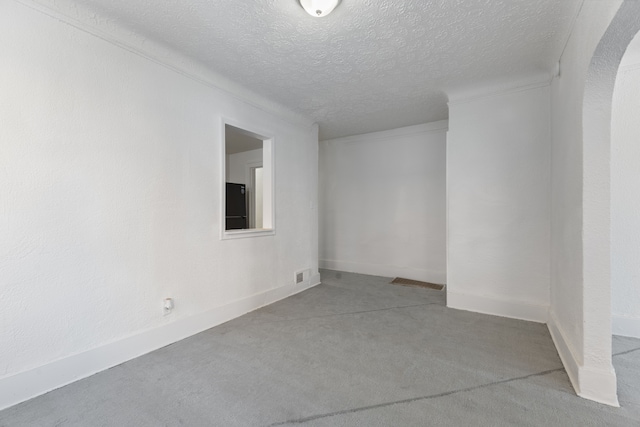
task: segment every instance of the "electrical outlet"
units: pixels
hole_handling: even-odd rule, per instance
[[[296,284],[302,283],[304,280],[304,274],[303,272],[299,272],[297,273],[296,274]]]

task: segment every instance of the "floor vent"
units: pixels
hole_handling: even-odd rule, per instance
[[[389,283],[404,286],[419,287],[436,290],[444,290],[444,285],[437,284],[420,281],[409,279],[396,277]]]

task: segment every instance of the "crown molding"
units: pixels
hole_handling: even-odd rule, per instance
[[[550,86],[551,82],[553,78],[552,73],[540,73],[518,79],[512,80],[505,83],[493,84],[488,84],[460,91],[453,91],[446,93],[449,97],[448,105],[451,106],[488,98],[497,97],[544,87]]]
[[[423,133],[427,133],[446,132],[448,129],[448,119],[422,124],[409,126],[383,131],[369,133],[356,135],[321,141],[323,143],[347,143],[389,139],[413,135]]]
[[[144,36],[131,29],[125,27],[112,19],[100,16],[91,10],[75,3],[71,0],[13,0],[21,5],[43,14],[138,56],[143,58],[216,91],[223,95],[230,96],[248,105],[264,112],[276,115],[283,120],[292,124],[308,126],[313,125],[313,120],[280,104],[258,94],[212,70],[202,63],[178,51]]]

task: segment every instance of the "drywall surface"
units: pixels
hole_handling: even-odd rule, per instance
[[[596,50],[623,1],[608,2],[586,1],[575,25],[560,62],[560,75],[552,81],[552,234],[551,257],[552,261],[550,330],[569,376],[576,390],[581,396],[617,406],[615,374],[611,364],[611,313],[609,255],[609,145],[610,129],[595,129],[601,121],[609,127],[609,112],[605,106],[612,93],[603,96],[587,89],[597,85],[587,85],[588,77],[599,65],[591,67],[612,54],[617,55],[616,49],[606,48],[595,54]],[[615,75],[617,64],[607,64],[600,70]],[[632,21],[636,15],[631,12],[625,15]]]
[[[614,334],[640,338],[640,150],[640,58],[636,58],[634,62],[625,61],[630,52],[626,53],[617,77],[613,101],[611,155],[611,276],[612,298],[612,329]],[[640,37],[636,36],[633,44],[640,46]]]
[[[0,74],[0,295],[0,408],[113,364],[194,333],[299,290],[294,284],[294,271],[308,270],[310,282],[317,282],[317,127],[310,122],[292,124],[213,88],[17,2],[4,1],[0,3],[0,49],[3,53]],[[276,137],[276,236],[220,241],[220,193],[223,184],[220,172],[221,116],[263,130]],[[162,314],[162,300],[172,296],[176,308],[165,318]]]
[[[404,277],[445,284],[445,248],[446,244],[445,223],[445,175],[446,121],[320,142],[320,249],[321,267],[375,275]]]
[[[248,168],[252,165],[254,166],[259,163],[261,166],[263,162],[263,152],[262,148],[257,150],[253,150],[232,154],[227,156],[227,168],[226,173],[228,182],[244,184],[249,184]]]
[[[536,321],[545,323],[549,301],[549,210],[550,157],[549,90],[548,85],[540,85],[473,99],[450,102],[450,123],[447,141],[447,181],[448,193],[447,216],[448,226],[447,303],[451,307]]]
[[[582,0],[545,0],[525,1],[503,0],[481,1],[444,0],[436,1],[412,0],[344,1],[328,16],[319,19],[309,16],[296,1],[228,1],[195,0],[165,1],[160,8],[153,0],[36,0],[40,2],[67,5],[76,15],[84,7],[90,10],[84,17],[107,26],[112,22],[124,23],[144,44],[153,39],[162,40],[193,57],[198,58],[212,69],[256,92],[306,114],[322,124],[323,140],[447,119],[446,97],[441,88],[456,88],[474,82],[517,80],[532,73],[547,73],[561,52],[573,18]]]

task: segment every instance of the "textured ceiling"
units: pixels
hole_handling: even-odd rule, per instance
[[[79,4],[143,37],[165,44],[203,63],[209,68],[254,92],[320,123],[321,139],[332,138],[428,122],[448,118],[447,94],[460,89],[501,81],[525,79],[529,76],[550,72],[558,59],[582,0],[344,0],[332,14],[323,18],[312,18],[293,0],[74,0]]]

